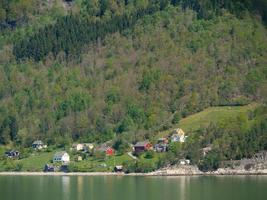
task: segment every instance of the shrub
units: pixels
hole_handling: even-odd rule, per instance
[[[181,117],[180,113],[175,113],[172,120],[172,124],[178,124],[181,118]]]
[[[144,156],[146,159],[150,159],[154,158],[155,154],[155,152],[151,150],[149,151],[147,151]]]

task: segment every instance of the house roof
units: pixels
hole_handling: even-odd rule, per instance
[[[116,166],[115,167],[115,168],[120,170],[124,168],[123,167],[122,165],[118,165]]]
[[[33,142],[33,145],[43,145],[43,142],[41,140],[37,140]]]
[[[97,148],[96,147],[96,151],[103,151],[104,152],[108,150],[109,149],[113,149],[111,147],[107,146],[101,146]]]
[[[180,128],[178,128],[174,130],[173,133],[174,134],[178,134],[180,136],[185,135],[185,132]]]
[[[140,141],[142,142],[138,142],[133,146],[136,147],[142,147],[148,144],[150,142],[146,141]]]
[[[67,154],[67,152],[63,151],[59,152],[56,152],[54,156],[55,157],[61,157],[65,154]]]

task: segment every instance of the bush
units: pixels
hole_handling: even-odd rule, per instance
[[[147,151],[144,156],[144,158],[149,159],[151,159],[155,157],[155,152],[151,150],[149,151]]]
[[[180,113],[175,113],[172,120],[172,124],[178,124],[181,118],[181,117]]]

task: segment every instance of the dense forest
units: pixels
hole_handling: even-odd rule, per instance
[[[192,140],[189,144],[200,148],[215,142],[214,154],[221,159],[236,159],[249,156],[259,150],[266,149],[266,119],[267,79],[267,34],[266,25],[267,1],[263,0],[179,0],[85,0],[69,1],[53,0],[49,1],[35,0],[0,0],[0,143],[6,145],[17,145],[28,147],[37,137],[51,144],[68,144],[73,141],[102,142],[121,136],[131,142],[152,137],[155,132],[169,129],[182,118],[212,106],[227,106],[246,105],[255,101],[261,105],[261,112],[256,110],[253,124],[245,121],[243,125],[238,122],[226,125],[222,128],[218,125],[211,125],[197,133],[192,133]],[[189,150],[185,156],[198,161],[197,153]],[[243,145],[254,139],[254,146],[248,148]],[[249,128],[241,127],[250,124]]]

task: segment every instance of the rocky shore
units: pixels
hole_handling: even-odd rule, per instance
[[[128,174],[111,172],[71,172],[67,173],[61,172],[0,172],[0,176],[19,176],[17,175],[24,176],[186,176],[205,175],[209,175],[207,176],[214,175],[267,175],[267,169],[250,169],[252,170],[239,169],[221,168],[216,171],[210,172],[204,172],[200,171],[196,166],[187,165],[189,166],[173,166],[168,168],[164,168],[153,172],[147,173],[132,173]]]
[[[267,169],[253,169],[249,170],[241,169],[221,168],[215,171],[205,172],[200,171],[196,166],[178,166],[180,167],[163,168],[165,169],[158,170],[154,172],[148,173],[148,175],[157,176],[185,176],[190,175],[188,176],[199,175],[267,175]]]

